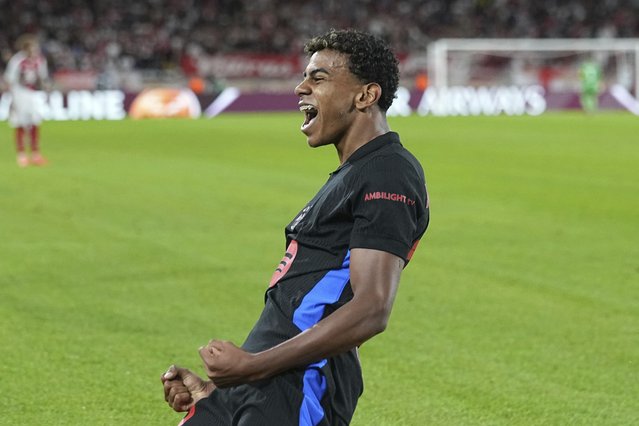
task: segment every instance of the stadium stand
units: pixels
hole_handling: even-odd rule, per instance
[[[470,0],[442,1],[392,0],[333,0],[314,2],[251,0],[146,0],[133,2],[120,0],[106,2],[82,0],[60,2],[52,0],[0,0],[0,50],[5,63],[15,39],[24,32],[38,32],[46,41],[45,48],[52,70],[84,70],[105,68],[116,59],[138,69],[172,69],[181,66],[188,71],[188,54],[202,51],[208,54],[223,52],[299,53],[304,38],[332,27],[354,27],[371,31],[389,39],[398,52],[421,50],[432,40],[444,37],[527,37],[531,38],[634,37],[639,36],[639,0],[578,1]]]
[[[301,2],[292,0],[154,0],[101,2],[93,0],[0,0],[0,72],[4,70],[18,36],[26,32],[39,34],[57,88],[64,91],[75,89],[120,89],[133,93],[149,86],[175,83],[216,92],[230,75],[239,80],[232,83],[243,88],[268,85],[271,91],[290,86],[291,76],[298,76],[298,59],[305,39],[333,27],[340,28],[350,27],[367,30],[388,39],[400,57],[424,55],[429,43],[442,38],[586,38],[639,37],[639,0],[569,1],[549,0],[534,2],[519,0],[434,0],[426,2],[415,0],[330,0],[319,2]],[[411,69],[402,69],[402,75],[410,79],[418,78],[424,68],[423,61]],[[500,62],[499,58],[486,58],[490,62]]]

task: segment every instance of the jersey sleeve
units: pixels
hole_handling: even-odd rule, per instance
[[[414,246],[426,229],[428,219],[427,198],[423,170],[399,155],[376,157],[363,167],[356,183],[352,208],[354,224],[350,242],[350,248],[369,248],[388,252],[408,261]]]
[[[5,72],[4,77],[6,81],[10,86],[14,85],[18,82],[19,74],[19,66],[20,60],[18,56],[14,55],[9,61],[6,68]]]

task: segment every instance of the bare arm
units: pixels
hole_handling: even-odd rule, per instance
[[[351,254],[351,285],[354,295],[352,300],[311,328],[288,340],[272,348],[256,354],[249,354],[229,342],[214,340],[200,350],[208,375],[217,386],[229,386],[266,378],[293,368],[306,365],[324,358],[341,353],[361,344],[385,329],[390,315],[404,262],[400,257],[381,251],[368,249],[352,249]]]

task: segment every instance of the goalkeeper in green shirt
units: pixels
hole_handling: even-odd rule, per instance
[[[582,107],[587,113],[593,113],[597,111],[598,107],[598,101],[601,79],[601,71],[599,65],[592,61],[585,61],[580,65],[579,73],[581,84],[581,95],[580,99]]]

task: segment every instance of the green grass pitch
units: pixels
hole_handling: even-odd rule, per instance
[[[52,162],[47,167],[20,169],[15,164],[12,133],[4,122],[0,132],[0,425],[174,425],[181,419],[164,404],[159,376],[173,361],[202,372],[196,349],[214,337],[241,343],[260,312],[265,287],[284,250],[283,227],[323,183],[338,163],[333,147],[311,150],[299,130],[301,114],[227,115],[210,120],[44,123],[42,149]],[[585,115],[564,113],[530,117],[433,118],[393,118],[390,125],[425,166],[431,199],[431,226],[404,274],[388,330],[361,348],[365,388],[352,425],[639,425],[639,118],[626,114]]]

